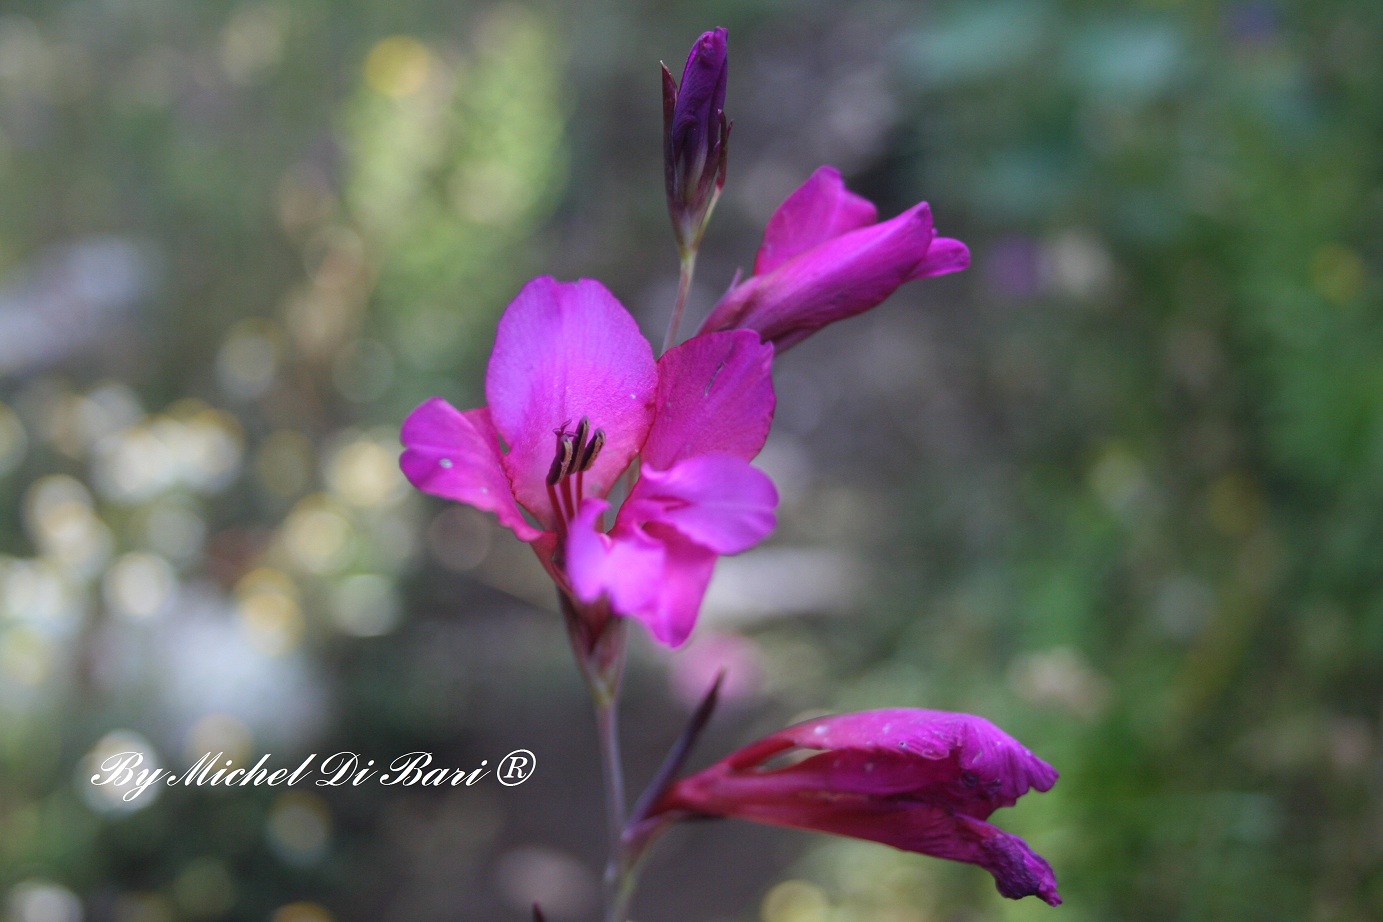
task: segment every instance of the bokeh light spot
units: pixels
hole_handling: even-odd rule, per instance
[[[326,496],[314,495],[306,498],[299,503],[284,523],[282,530],[282,540],[285,549],[295,564],[309,572],[322,574],[338,570],[349,560],[354,529],[348,520]]]
[[[399,35],[383,39],[371,48],[365,60],[365,79],[371,89],[383,95],[398,98],[417,92],[426,83],[432,62],[432,56],[426,46],[413,37]]]
[[[390,632],[399,622],[402,606],[392,580],[377,574],[358,574],[343,579],[333,590],[331,611],[335,624],[344,633],[360,637],[376,637]]]
[[[4,676],[5,683],[27,688],[38,687],[52,674],[55,654],[52,643],[43,635],[29,627],[19,626],[5,631],[0,637],[0,673]]]
[[[266,833],[271,846],[277,854],[287,862],[299,866],[312,864],[323,858],[329,844],[331,828],[331,817],[325,801],[315,795],[307,792],[290,791],[276,799],[270,811]]]
[[[265,320],[245,320],[233,327],[222,344],[216,359],[217,379],[227,393],[239,399],[252,399],[265,393],[272,385],[281,358],[282,337],[276,326]]]
[[[14,886],[8,895],[5,919],[9,922],[82,922],[83,912],[80,900],[74,893],[65,887],[48,881],[38,880],[26,880]]]
[[[190,760],[195,760],[207,754],[220,752],[238,764],[244,763],[250,755],[253,742],[253,733],[245,721],[233,715],[222,713],[212,713],[204,716],[196,721],[189,730],[184,753]]]
[[[404,481],[398,466],[398,446],[387,448],[374,441],[362,438],[349,442],[332,454],[327,463],[326,478],[333,491],[348,503],[362,507],[376,507],[401,495],[404,488]]]
[[[1356,251],[1338,244],[1332,244],[1323,247],[1316,252],[1311,262],[1311,273],[1313,288],[1324,298],[1334,303],[1343,304],[1355,299],[1363,291],[1367,276],[1365,263]]]
[[[114,922],[176,922],[175,910],[170,900],[161,894],[144,892],[122,894],[116,898],[113,910]]]
[[[331,913],[319,904],[308,902],[294,902],[281,907],[275,911],[270,918],[270,922],[334,922],[334,918]]]
[[[221,916],[234,905],[236,898],[235,882],[225,864],[219,860],[209,856],[193,860],[178,876],[173,886],[175,900],[185,913],[196,918],[211,918]]]
[[[252,571],[242,578],[235,588],[238,614],[252,644],[262,652],[272,655],[281,655],[293,649],[301,642],[305,629],[305,625],[295,584],[282,572],[267,568],[261,568]]]
[[[814,884],[801,880],[788,880],[775,885],[765,896],[761,904],[760,915],[762,922],[826,922],[830,909],[830,903],[824,891]]]
[[[135,783],[113,784],[94,784],[93,778],[106,776],[123,754],[138,753],[138,763],[129,765],[135,782],[141,772],[154,770],[160,767],[160,760],[149,740],[134,731],[121,729],[110,732],[97,741],[77,767],[76,783],[85,802],[99,813],[127,813],[146,808],[158,799],[164,786],[160,784],[152,784],[143,792],[126,799],[137,787]]]
[[[102,584],[103,594],[107,605],[112,611],[129,618],[139,620],[149,619],[164,612],[176,596],[178,579],[171,565],[160,555],[144,552],[133,552],[120,557],[107,572]]]

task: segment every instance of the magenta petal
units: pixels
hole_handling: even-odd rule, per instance
[[[970,265],[971,257],[967,246],[959,240],[948,238],[936,238],[928,248],[925,258],[915,267],[908,279],[913,280],[944,275],[964,270]]]
[[[584,479],[587,495],[604,495],[640,448],[651,424],[658,376],[651,349],[632,317],[600,283],[588,279],[566,284],[544,277],[532,280],[510,304],[500,322],[486,380],[486,394],[496,429],[510,448],[503,462],[518,501],[551,526],[545,480],[555,452],[554,429],[575,427],[583,417],[605,434],[605,446]]]
[[[1049,791],[1059,777],[1057,771],[987,719],[971,714],[907,708],[890,708],[832,716],[791,726],[773,735],[772,739],[805,748],[860,753],[866,758],[885,761],[894,760],[911,766],[915,785],[924,778],[919,771],[933,765],[941,774],[926,780],[937,782],[930,790],[939,791],[941,785],[957,781],[967,771],[984,783],[961,788],[965,801],[988,804],[988,810],[1013,804],[1028,790]],[[864,779],[878,769],[857,776],[875,785],[875,779]],[[887,793],[876,786],[870,792]]]
[[[973,715],[909,709],[892,709],[822,718],[798,724],[758,740],[712,766],[677,782],[657,805],[654,813],[683,812],[726,816],[865,839],[924,854],[977,864],[994,875],[999,892],[1013,899],[1034,894],[1056,906],[1060,901],[1052,868],[1020,839],[983,821],[997,808],[1011,805],[1029,789],[1048,790],[1056,780],[1056,771],[993,724]],[[778,766],[775,760],[804,751],[805,756]]]
[[[582,602],[592,604],[606,597],[617,613],[625,615],[654,608],[657,589],[662,575],[665,553],[662,544],[639,531],[632,531],[616,540],[598,530],[598,522],[609,506],[603,499],[587,499],[581,506],[576,517],[570,524],[566,545],[566,570],[574,591]]]
[[[725,452],[749,461],[761,450],[772,422],[775,398],[771,375],[773,349],[751,331],[734,331],[697,336],[668,351],[658,362],[657,415],[643,449],[643,464],[666,470],[685,457],[712,452]]]
[[[405,447],[400,463],[401,469],[413,485],[427,493],[462,502],[496,514],[500,522],[511,529],[524,541],[533,541],[543,533],[525,519],[515,500],[502,466],[500,444],[488,410],[483,408],[462,413],[440,398],[431,398],[411,413],[402,427],[401,440]]]
[[[654,605],[648,609],[630,614],[646,625],[656,640],[673,649],[684,644],[690,635],[697,619],[717,558],[714,552],[683,538],[678,533],[652,524],[647,532],[662,543],[666,555]]]
[[[1050,864],[1041,856],[1034,852],[1022,838],[1003,831],[983,821],[963,817],[958,819],[962,832],[955,838],[960,839],[965,833],[973,835],[976,848],[969,858],[966,853],[946,854],[939,850],[935,854],[939,857],[972,862],[989,871],[995,878],[996,887],[1003,896],[1014,900],[1034,894],[1052,906],[1060,905],[1062,900],[1058,892],[1055,874]]]
[[[891,220],[836,237],[781,264],[771,273],[755,277],[731,290],[704,321],[702,331],[742,328],[755,330],[781,352],[827,324],[870,310],[892,294],[924,259],[935,234],[929,208],[924,202]]]
[[[828,165],[817,169],[810,178],[782,203],[767,224],[763,241],[755,262],[754,275],[761,275],[769,272],[788,260],[835,237],[877,223],[877,210],[873,203],[847,190],[838,170]]]
[[[644,466],[637,485],[620,514],[621,522],[642,526],[650,522],[656,522],[674,529],[686,538],[718,554],[736,554],[753,547],[770,534],[776,524],[777,492],[770,478],[740,458],[726,454],[709,454],[685,459],[665,472]]]
[[[578,599],[590,605],[605,598],[616,615],[641,621],[658,641],[673,648],[684,643],[692,631],[717,557],[716,553],[689,541],[676,532],[653,524],[650,529],[618,525],[608,536],[597,531],[599,518],[609,507],[604,500],[589,499],[583,504],[571,526],[566,543],[566,571]]]

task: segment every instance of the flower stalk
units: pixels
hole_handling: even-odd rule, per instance
[[[662,351],[665,352],[676,344],[680,326],[690,292],[698,251],[698,247],[680,248],[680,264],[679,283],[676,300],[663,343]]]

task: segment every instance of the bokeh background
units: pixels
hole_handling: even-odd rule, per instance
[[[554,922],[594,919],[603,836],[591,718],[545,583],[528,550],[482,515],[413,494],[395,471],[399,421],[428,395],[476,406],[496,317],[528,276],[599,277],[660,337],[675,293],[675,259],[661,193],[659,58],[676,66],[702,29],[731,28],[731,177],[704,250],[690,311],[704,313],[753,251],[775,203],[824,162],[892,215],[922,198],[976,256],[966,274],[909,286],[873,314],[833,327],[780,360],[778,424],[762,459],[784,494],[780,531],[768,546],[723,563],[695,643],[672,658],[638,638],[625,716],[630,775],[646,779],[718,664],[730,664],[730,696],[703,744],[702,762],[807,712],[907,705],[984,713],[1062,770],[1061,783],[997,817],[1056,866],[1066,906],[1002,901],[983,872],[876,846],[722,821],[674,831],[651,862],[635,917],[673,922],[932,922],[936,920],[1370,920],[1383,916],[1383,15],[1376,1],[1056,0],[582,2],[7,0],[0,8],[0,899],[8,922],[519,920],[536,897]],[[135,748],[178,770],[209,750],[294,764],[307,753],[432,751],[440,764],[471,767],[522,746],[539,755],[539,774],[523,788],[168,791],[128,806],[83,781],[103,753]]]

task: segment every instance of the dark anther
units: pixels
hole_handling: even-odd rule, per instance
[[[580,457],[577,470],[585,472],[590,469],[601,450],[605,441],[604,431],[598,428],[591,437]]]
[[[575,443],[570,435],[559,431],[557,449],[552,466],[550,468],[547,479],[548,485],[554,485],[573,470],[572,464],[575,452]]]
[[[556,438],[556,453],[547,477],[548,486],[553,486],[574,473],[588,471],[605,443],[604,430],[596,430],[592,433],[589,418],[583,417],[573,432],[566,429],[570,421],[564,422],[562,426],[553,430]]]
[[[559,451],[553,461],[548,473],[546,480],[547,486],[554,486],[562,478],[562,457]]]

